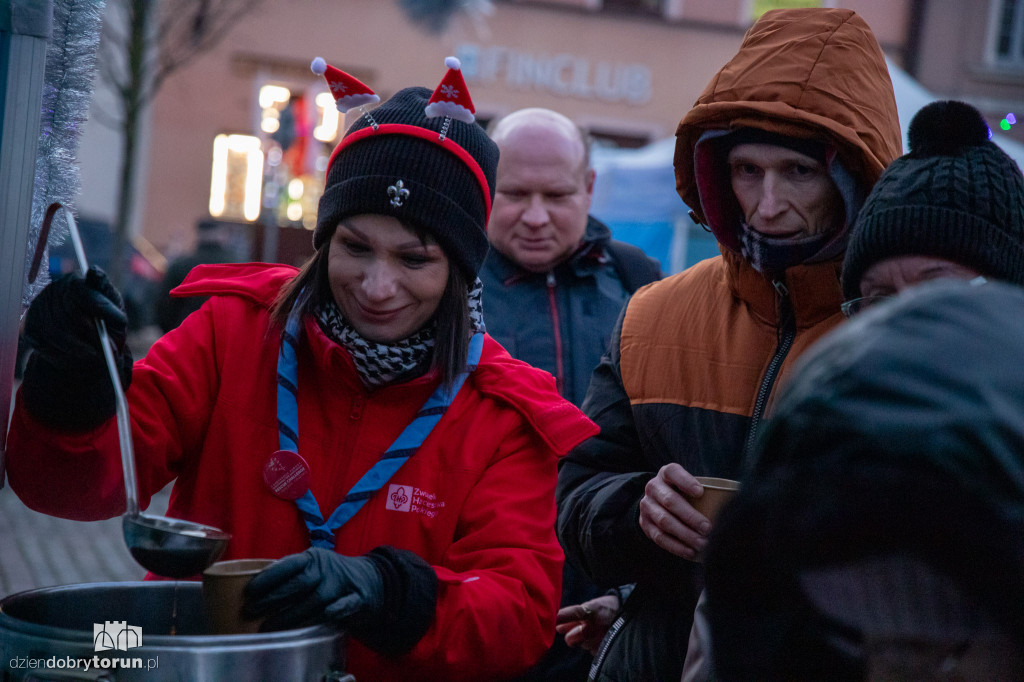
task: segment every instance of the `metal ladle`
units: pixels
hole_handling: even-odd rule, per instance
[[[223,552],[231,535],[214,527],[169,517],[142,514],[139,509],[135,462],[127,404],[106,326],[102,320],[97,319],[96,323],[106,364],[112,380],[116,402],[116,415],[126,495],[126,511],[122,518],[123,535],[128,549],[137,563],[154,574],[175,579],[186,578],[200,573],[214,563]],[[55,210],[61,209],[68,225],[80,272],[84,277],[89,269],[77,226],[71,211],[56,202],[48,208],[41,243],[44,241]],[[33,280],[38,264],[34,263],[29,282]],[[37,245],[37,262],[41,252]]]

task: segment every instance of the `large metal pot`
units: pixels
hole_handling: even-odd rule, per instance
[[[4,680],[40,681],[77,680],[184,682],[234,680],[282,680],[310,682],[355,682],[344,670],[347,650],[345,633],[326,625],[279,632],[237,635],[208,635],[200,583],[159,581],[74,584],[38,589],[12,595],[0,600],[0,664]]]

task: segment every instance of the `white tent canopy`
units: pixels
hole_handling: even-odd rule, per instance
[[[676,139],[667,138],[638,149],[620,149],[594,148],[591,158],[597,174],[591,213],[611,226],[617,238],[636,244],[661,260],[666,272],[674,272],[716,252],[706,244],[699,248],[693,242],[694,226],[688,215],[689,210],[676,193],[672,163]],[[927,104],[940,98],[931,93],[893,63],[887,60],[896,100],[906,152],[908,126],[914,115]],[[1024,169],[1024,146],[1002,135],[994,134],[992,139]]]

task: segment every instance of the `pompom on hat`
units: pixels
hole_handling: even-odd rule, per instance
[[[448,72],[434,93],[423,87],[407,87],[353,123],[335,149],[328,164],[324,191],[320,199],[313,243],[317,250],[328,241],[341,220],[352,215],[373,214],[392,216],[413,228],[424,230],[435,237],[449,258],[474,280],[488,249],[486,229],[493,198],[498,149],[475,121],[474,109],[455,57],[447,58]],[[325,76],[341,111],[371,103],[377,96],[361,82],[319,59],[313,60],[312,70]]]
[[[938,257],[973,268],[984,276],[1024,285],[1024,176],[1015,161],[989,139],[989,128],[976,108],[960,101],[938,101],[923,107],[914,117],[908,131],[909,153],[895,160],[882,175],[870,193],[854,227],[844,261],[842,279],[846,299],[860,297],[860,282],[865,272],[876,263],[892,257],[918,255]]]

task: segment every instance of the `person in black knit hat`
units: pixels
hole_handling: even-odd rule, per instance
[[[362,213],[393,216],[433,235],[472,281],[488,249],[486,225],[493,196],[498,149],[478,124],[438,117],[428,117],[425,111],[432,94],[429,89],[412,87],[401,90],[368,116],[361,117],[351,126],[331,158],[319,207],[313,243],[319,249],[342,218]],[[406,126],[387,134],[387,126]],[[399,189],[390,191],[399,179],[403,183]],[[440,142],[442,128],[446,132]]]
[[[938,101],[921,108],[912,121],[908,133],[910,152],[890,164],[870,193],[854,227],[843,264],[844,311],[850,314],[920,281],[942,277],[971,278],[981,276],[1024,285],[1024,176],[1015,161],[989,139],[991,132],[977,109],[960,101]]]
[[[124,345],[125,317],[118,293],[100,271],[59,279],[42,291],[27,312],[25,331],[36,347],[21,385],[7,445],[10,486],[34,510],[82,520],[112,517],[125,509],[114,405],[93,321],[102,316],[118,346],[132,422],[141,504],[174,479],[168,515],[220,528],[233,536],[222,558],[276,558],[247,587],[242,616],[261,619],[264,631],[327,623],[348,632],[344,671],[361,680],[509,679],[534,664],[553,643],[563,558],[553,527],[558,459],[599,429],[560,395],[550,374],[513,359],[485,332],[478,272],[485,254],[498,151],[478,124],[456,60],[449,58],[447,74],[437,89],[407,88],[356,118],[330,157],[313,240],[316,252],[300,270],[281,264],[198,265],[175,292],[210,298],[133,365]],[[317,59],[312,69],[325,77],[341,111],[380,100],[363,83]]]

